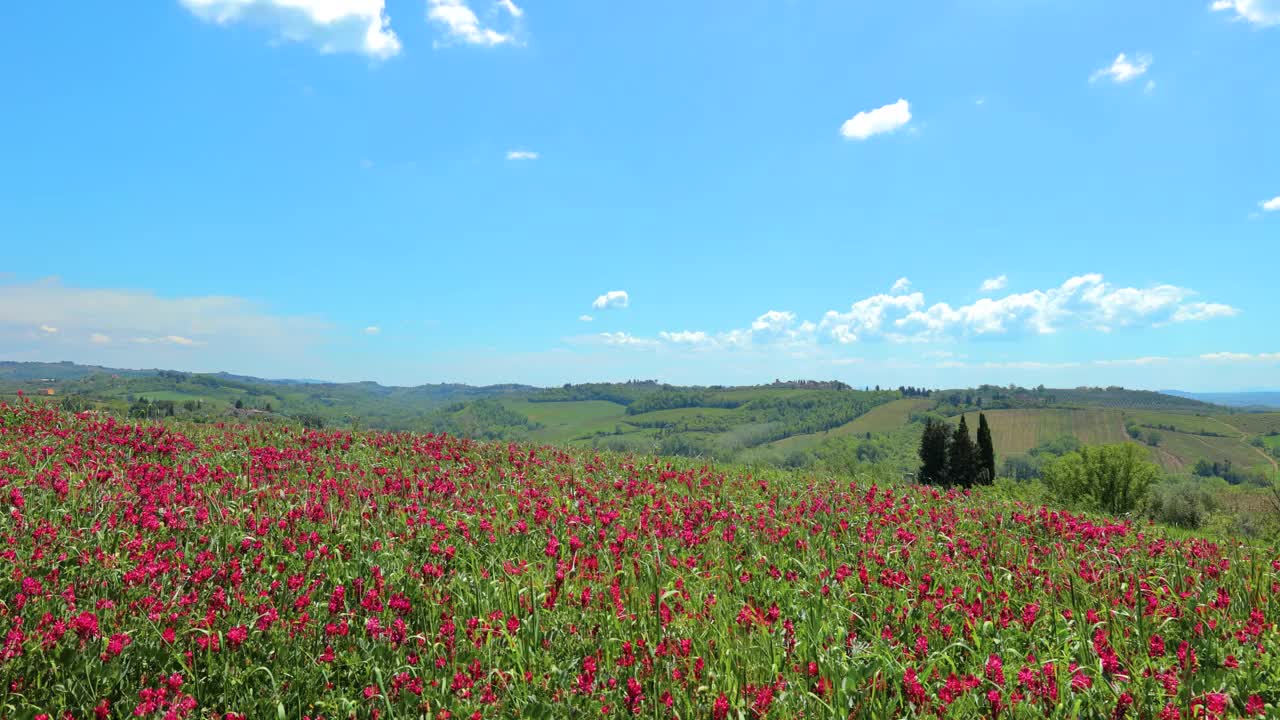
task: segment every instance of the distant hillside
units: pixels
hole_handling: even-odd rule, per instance
[[[385,386],[374,382],[337,383],[309,380],[271,380],[227,373],[199,374],[162,370],[124,370],[72,363],[0,363],[0,399],[12,400],[19,391],[72,410],[98,409],[137,419],[173,417],[201,422],[288,422],[314,428],[342,427],[444,433],[483,439],[518,440],[649,454],[690,456],[797,467],[819,462],[856,472],[857,463],[879,463],[906,472],[916,469],[920,430],[926,417],[956,421],[961,414],[988,414],[1000,459],[1034,458],[1041,447],[1137,441],[1169,472],[1190,472],[1201,463],[1246,474],[1275,471],[1280,449],[1280,413],[1244,413],[1196,397],[1112,387],[1061,388],[998,386],[930,391],[914,387],[859,389],[838,381],[781,380],[758,386],[675,386],[652,380],[573,384],[548,389],[512,384],[479,387],[460,384],[430,384],[408,387]]]
[[[43,381],[47,380],[62,381],[79,379],[94,374],[101,373],[132,377],[140,377],[157,374],[159,370],[120,369],[78,364],[68,361],[53,363],[0,361],[0,384],[11,384]]]
[[[162,370],[133,370],[63,363],[28,363],[0,362],[0,398],[22,392],[30,396],[53,397],[67,409],[99,408],[139,418],[179,416],[205,422],[229,419],[292,420],[311,426],[359,426],[398,430],[459,430],[458,426],[438,420],[443,408],[453,404],[534,392],[539,388],[521,385],[497,385],[483,388],[451,383],[397,388],[371,382],[341,383],[295,380],[271,380],[227,373],[201,374]]]
[[[1280,409],[1280,391],[1231,392],[1211,393],[1194,393],[1176,390],[1164,390],[1163,393],[1180,397],[1189,398],[1225,406],[1240,408]]]

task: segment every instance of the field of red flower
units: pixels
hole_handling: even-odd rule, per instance
[[[0,718],[571,718],[1084,717],[1183,718],[1274,716],[1280,700],[1277,616],[1280,568],[1275,552],[1165,537],[1159,529],[1004,503],[987,496],[767,472],[756,475],[688,464],[408,434],[315,432],[276,427],[140,426],[24,405],[0,407],[0,691]]]

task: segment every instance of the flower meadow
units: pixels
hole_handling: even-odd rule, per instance
[[[0,408],[0,718],[576,718],[636,716],[654,718],[1208,718],[1275,717],[1280,699],[1277,621],[1280,563],[1274,550],[1168,536],[1161,528],[1006,502],[987,494],[804,475],[426,435],[306,430],[281,426],[137,425],[94,414],[73,415],[26,401]]]

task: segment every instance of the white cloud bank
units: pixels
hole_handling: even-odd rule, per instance
[[[144,291],[68,287],[53,279],[26,283],[0,283],[0,346],[51,343],[68,350],[136,345],[188,347],[201,345],[233,351],[249,347],[292,354],[315,341],[327,326],[315,318],[274,315],[246,299],[225,296],[163,297]]]
[[[1008,285],[1008,276],[1003,274],[997,277],[985,279],[980,286],[980,291],[984,293],[993,292],[1005,289]]]
[[[201,20],[223,26],[241,22],[270,28],[283,40],[310,44],[325,53],[356,52],[378,59],[385,59],[400,53],[401,44],[385,13],[384,0],[179,0],[184,7]]]
[[[1242,20],[1261,26],[1273,26],[1280,25],[1280,0],[1217,0],[1210,6],[1213,11],[1229,11],[1235,13],[1235,19]]]
[[[1280,196],[1278,196],[1269,200],[1259,203],[1260,207],[1266,212],[1273,212],[1280,211]]]
[[[1125,53],[1120,53],[1110,66],[1098,70],[1091,76],[1090,81],[1095,82],[1101,79],[1109,79],[1115,83],[1120,84],[1129,82],[1145,74],[1148,70],[1153,61],[1152,56],[1145,54],[1140,54],[1131,60]]]
[[[611,290],[602,295],[598,296],[592,303],[592,307],[596,309],[623,309],[629,307],[629,296],[627,292],[623,290]]]
[[[707,345],[714,342],[712,338],[705,332],[701,331],[688,331],[670,332],[664,331],[659,333],[660,339],[677,344],[688,345]]]
[[[539,153],[535,151],[512,150],[506,153],[506,160],[535,160],[539,158]]]
[[[906,125],[912,118],[908,101],[900,98],[897,102],[868,111],[859,112],[844,122],[840,129],[841,135],[848,139],[865,140],[875,135],[892,132]]]
[[[502,33],[484,25],[465,0],[428,0],[428,19],[442,28],[450,39],[459,41],[469,45],[486,46],[495,46],[515,42],[516,38],[513,32]],[[497,3],[513,18],[517,20],[523,16],[523,10],[509,1]]]
[[[890,292],[893,294],[898,294],[908,292],[911,288],[911,283],[909,279],[905,277],[901,277],[892,284]]]
[[[945,302],[927,304],[923,292],[905,292],[910,287],[901,281],[894,283],[894,291],[857,300],[846,310],[828,310],[818,322],[804,321],[791,311],[769,310],[752,321],[748,327],[716,333],[699,330],[665,331],[649,342],[685,346],[740,348],[762,343],[796,350],[825,342],[843,345],[868,341],[907,343],[1049,335],[1067,329],[1107,332],[1134,327],[1157,327],[1235,316],[1240,310],[1224,303],[1192,301],[1195,291],[1165,283],[1144,288],[1118,287],[1107,282],[1100,273],[1072,277],[1057,287],[979,299],[971,304],[955,306]],[[1004,277],[986,280],[984,288],[1003,287]],[[597,298],[596,307],[605,307],[608,295]]]
[[[659,344],[656,340],[635,337],[625,332],[606,332],[599,335],[600,340],[609,345],[632,347],[651,347]]]
[[[1070,278],[1059,287],[978,300],[971,304],[954,307],[944,302],[926,306],[924,295],[918,291],[907,295],[877,295],[855,302],[848,311],[827,311],[818,328],[841,344],[866,339],[885,339],[895,342],[916,342],[952,338],[996,337],[1023,334],[1051,334],[1064,327],[1081,327],[1106,332],[1119,328],[1141,325],[1155,326],[1235,315],[1237,309],[1220,303],[1187,302],[1195,292],[1172,285],[1158,285],[1147,288],[1116,287],[1106,282],[1099,273]]]
[[[1280,352],[1268,353],[1259,353],[1218,352],[1203,354],[1199,357],[1204,360],[1224,362],[1259,362],[1280,361]]]

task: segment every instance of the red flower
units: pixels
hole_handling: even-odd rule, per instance
[[[243,625],[239,625],[231,628],[225,633],[228,644],[231,648],[237,648],[243,644],[248,637],[248,627]]]
[[[81,639],[84,640],[95,638],[99,635],[99,623],[96,615],[89,612],[82,612],[72,620],[72,628]]]

